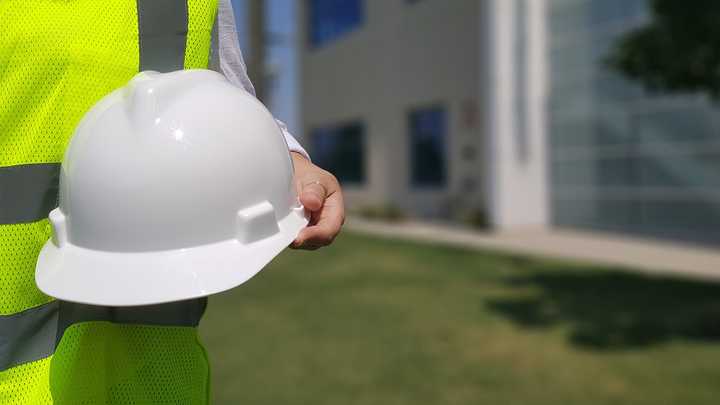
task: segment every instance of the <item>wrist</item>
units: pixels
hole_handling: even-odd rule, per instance
[[[310,164],[312,164],[311,163],[307,157],[301,153],[293,151],[290,152],[291,159],[295,168],[299,167],[300,166],[306,166]]]

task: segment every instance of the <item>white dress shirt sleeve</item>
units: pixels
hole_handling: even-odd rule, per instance
[[[246,67],[239,44],[237,27],[235,17],[230,0],[219,0],[218,5],[218,12],[212,40],[210,68],[222,74],[232,83],[246,90],[254,96],[256,95],[254,87],[248,76]],[[285,124],[281,121],[276,119],[290,151],[299,153],[309,159],[307,152],[292,135]]]

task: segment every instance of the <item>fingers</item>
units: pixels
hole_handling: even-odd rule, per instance
[[[302,186],[299,198],[304,207],[311,211],[317,211],[321,209],[325,200],[327,197],[327,188],[321,184],[320,181],[313,181]]]
[[[331,244],[340,231],[344,222],[345,217],[343,200],[341,192],[337,192],[327,198],[323,206],[319,211],[313,212],[310,225],[302,230],[291,246],[294,248],[312,250]]]
[[[339,183],[333,175],[308,161],[305,157],[291,153],[295,171],[295,182],[300,202],[310,214],[310,220],[308,226],[301,231],[290,247],[302,249],[313,250],[331,243],[339,232],[344,222],[344,205],[342,193]]]

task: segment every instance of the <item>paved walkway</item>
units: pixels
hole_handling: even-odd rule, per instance
[[[347,220],[348,229],[364,233],[472,248],[547,257],[585,261],[628,268],[655,274],[673,274],[689,277],[720,281],[720,250],[614,235],[558,229],[532,229],[500,233],[480,232],[445,225],[417,222],[389,223],[370,221],[352,217]]]

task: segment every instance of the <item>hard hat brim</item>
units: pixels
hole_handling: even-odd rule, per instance
[[[292,212],[278,223],[280,231],[272,236],[246,245],[235,239],[191,248],[152,252],[131,253],[98,251],[82,248],[68,243],[60,248],[51,240],[46,243],[40,253],[36,268],[36,283],[39,289],[48,295],[61,300],[93,305],[112,306],[126,306],[151,305],[202,297],[228,290],[246,282],[260,271],[295,239],[300,230],[307,225],[307,218]]]

